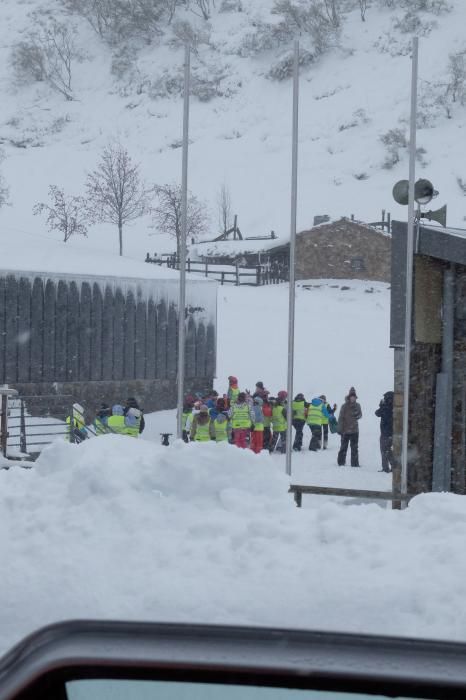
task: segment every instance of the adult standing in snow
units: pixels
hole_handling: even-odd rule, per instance
[[[304,396],[302,393],[298,393],[295,397],[292,403],[292,424],[295,429],[295,436],[293,444],[293,451],[301,451],[303,440],[303,431],[305,423],[305,418],[306,404]]]
[[[389,391],[384,394],[383,398],[380,402],[379,407],[375,412],[375,415],[380,418],[380,446],[382,465],[381,471],[389,473],[393,468],[395,461],[392,447],[393,437],[393,407],[394,391]]]
[[[311,431],[311,438],[309,446],[309,450],[314,451],[320,450],[322,445],[321,441],[322,439],[322,427],[324,419],[328,419],[329,415],[327,411],[326,404],[321,397],[314,397],[310,403],[307,410],[307,423]]]
[[[357,401],[357,396],[355,388],[351,387],[340,410],[338,421],[338,432],[341,436],[341,443],[337,461],[339,466],[345,466],[348,447],[350,444],[351,454],[351,467],[359,467],[359,456],[358,452],[359,436],[359,427],[358,422],[362,416],[361,406]]]
[[[195,400],[192,395],[187,395],[184,400],[183,406],[182,419],[182,438],[185,443],[189,442],[189,429],[187,425],[188,420],[192,414],[192,411]]]
[[[269,395],[269,391],[268,390],[264,388],[264,385],[262,381],[258,381],[255,385],[255,392],[254,390],[253,398],[257,397],[258,396],[259,397],[264,401],[267,397]]]
[[[220,402],[224,403],[224,399],[219,399],[217,403],[215,419],[210,411],[211,418],[210,429],[211,438],[217,442],[229,442],[231,437],[231,426],[229,420],[229,411],[224,406],[220,405]]]
[[[233,432],[233,439],[236,446],[245,449],[247,446],[247,441],[253,422],[254,416],[250,407],[246,400],[246,395],[243,391],[238,394],[237,401],[231,406],[231,421]]]
[[[119,404],[115,404],[112,408],[112,415],[108,419],[107,425],[108,425],[109,432],[122,435],[126,434],[126,426],[125,421],[124,410],[123,406]]]
[[[191,440],[198,442],[206,442],[211,440],[210,421],[211,423],[208,406],[202,403],[198,414],[193,417],[191,428]]]

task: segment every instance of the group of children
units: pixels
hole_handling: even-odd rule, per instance
[[[286,452],[288,397],[287,392],[281,389],[274,398],[261,381],[256,383],[254,392],[239,390],[237,377],[229,376],[227,391],[221,398],[215,390],[203,398],[190,395],[185,398],[183,410],[183,439],[187,442],[191,440],[198,442],[214,441],[219,442],[230,442],[243,449],[248,447],[258,454],[264,449],[270,452],[278,451],[282,453]],[[336,432],[335,404],[330,407],[324,394],[307,402],[303,394],[299,392],[291,402],[292,424],[295,429],[293,450],[302,451],[304,426],[309,425],[311,431],[310,450],[315,451],[327,448],[329,431]]]
[[[68,440],[79,443],[91,436],[98,436],[103,434],[112,433],[131,436],[137,438],[144,429],[145,425],[143,413],[134,397],[129,397],[124,404],[116,404],[111,407],[107,403],[102,403],[91,426],[86,426],[83,407],[78,403],[73,403],[71,415],[66,420],[68,427]]]

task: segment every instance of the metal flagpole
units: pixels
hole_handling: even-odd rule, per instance
[[[295,299],[295,252],[297,209],[298,158],[298,123],[299,101],[299,42],[295,40],[294,47],[293,93],[292,134],[292,168],[291,191],[291,216],[289,270],[289,304],[288,327],[288,357],[287,390],[288,399],[287,408],[287,430],[286,453],[286,473],[291,476],[292,436],[292,411],[293,389],[294,354]]]
[[[185,361],[185,318],[186,296],[186,260],[187,226],[187,205],[188,171],[189,120],[190,74],[190,47],[187,43],[185,47],[184,70],[184,93],[183,126],[182,167],[181,200],[181,235],[179,255],[179,274],[180,272],[178,315],[178,385],[177,408],[177,438],[182,439],[182,419],[184,395]]]
[[[416,146],[417,95],[418,61],[418,37],[414,37],[412,52],[411,106],[410,125],[409,164],[408,211],[407,242],[406,273],[405,341],[404,346],[404,368],[403,381],[404,385],[403,400],[403,420],[401,466],[401,496],[407,496],[408,458],[409,397],[410,391],[410,367],[412,324],[413,269],[414,247],[415,201],[415,168]],[[403,500],[402,505],[407,503]]]

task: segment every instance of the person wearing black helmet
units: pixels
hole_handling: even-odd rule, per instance
[[[375,415],[380,418],[380,447],[382,466],[381,472],[391,473],[395,460],[392,447],[393,437],[393,407],[394,391],[387,391],[384,395],[379,404],[379,408],[375,411]]]

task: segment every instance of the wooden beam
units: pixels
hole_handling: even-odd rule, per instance
[[[358,489],[330,487],[290,484],[289,493],[295,494],[295,500],[299,508],[301,506],[302,498],[302,494],[337,496],[366,499],[374,500],[397,501],[401,500],[401,494],[395,494],[391,491],[382,491]],[[409,493],[405,499],[410,500],[414,495]]]

